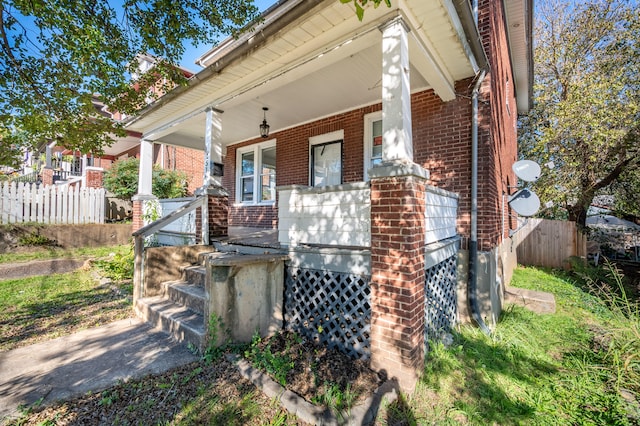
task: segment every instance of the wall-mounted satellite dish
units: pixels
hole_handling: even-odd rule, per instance
[[[515,173],[517,177],[527,182],[534,182],[538,180],[541,174],[541,168],[536,162],[529,160],[520,160],[513,164],[512,168]]]
[[[510,206],[518,215],[526,217],[535,215],[539,209],[541,204],[538,196],[527,188],[523,188],[510,197],[508,203]]]

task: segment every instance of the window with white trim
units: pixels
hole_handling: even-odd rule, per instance
[[[310,138],[310,186],[318,186],[338,185],[342,183],[342,148],[344,132],[342,130]]]
[[[372,113],[364,115],[364,179],[365,181],[369,180],[368,175],[368,170],[382,162],[382,111]]]
[[[245,204],[269,204],[275,202],[276,192],[276,141],[273,140],[237,149],[236,154],[237,158],[236,173],[236,198],[237,202]]]

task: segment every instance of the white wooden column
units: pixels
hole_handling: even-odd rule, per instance
[[[203,187],[205,188],[213,186],[222,187],[221,176],[216,176],[214,172],[214,165],[217,164],[222,168],[222,151],[221,136],[222,128],[221,111],[210,108],[206,108],[205,149]]]
[[[154,143],[146,139],[141,139],[140,146],[140,164],[139,169],[138,196],[152,196],[152,182],[153,160],[153,151]]]
[[[45,150],[45,167],[48,168],[52,168],[52,148],[56,145],[56,141],[51,143],[47,144]]]
[[[411,105],[408,38],[408,29],[402,18],[398,17],[387,23],[382,29],[382,74],[383,150],[382,157],[383,163],[395,162],[408,163],[413,162],[413,157]]]

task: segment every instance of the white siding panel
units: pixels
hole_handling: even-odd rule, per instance
[[[279,242],[284,245],[295,246],[304,244],[338,246],[370,246],[370,189],[365,185],[338,185],[333,187],[319,188],[305,188],[301,187],[279,189]]]
[[[440,190],[431,189],[426,192],[425,197],[425,243],[430,244],[445,239],[457,236],[457,227],[456,229],[458,199],[455,194]]]

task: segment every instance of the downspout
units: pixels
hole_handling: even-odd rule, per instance
[[[472,91],[472,104],[471,167],[471,204],[470,227],[469,258],[469,278],[467,290],[468,300],[472,318],[474,319],[482,331],[487,335],[491,334],[491,331],[482,319],[478,303],[477,288],[478,253],[477,246],[478,196],[478,121],[478,98],[480,87],[486,75],[486,70],[482,68]]]

